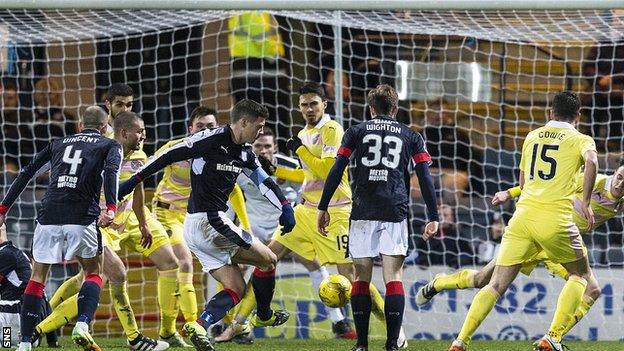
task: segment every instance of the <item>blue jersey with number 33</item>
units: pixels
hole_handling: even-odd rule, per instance
[[[411,163],[430,162],[431,158],[426,149],[422,136],[404,124],[386,116],[378,116],[373,119],[352,127],[347,130],[343,138],[338,154],[349,157],[355,162],[355,166],[352,170],[352,177],[353,207],[351,215],[351,220],[374,220],[392,222],[399,222],[407,218],[409,199],[409,171]]]

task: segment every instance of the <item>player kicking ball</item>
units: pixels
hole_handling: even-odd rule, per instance
[[[41,308],[45,284],[50,266],[76,257],[85,273],[85,279],[79,292],[78,303],[78,319],[72,333],[72,340],[85,350],[101,350],[87,330],[97,308],[102,284],[102,266],[101,262],[102,240],[98,227],[111,224],[116,209],[117,181],[122,155],[121,146],[115,141],[101,135],[106,129],[108,116],[100,107],[94,106],[87,109],[81,121],[81,132],[49,143],[44,150],[37,154],[31,163],[22,170],[0,204],[0,226],[4,224],[6,213],[38,170],[49,162],[51,171],[50,182],[42,201],[33,238],[32,250],[34,262],[31,277],[24,292],[21,314],[21,341],[18,350],[27,351],[32,349],[31,341]],[[99,197],[103,184],[107,208],[100,216]]]
[[[184,230],[184,238],[189,248],[198,258],[204,271],[211,274],[225,288],[211,298],[196,321],[186,323],[183,328],[198,351],[214,351],[213,343],[208,337],[206,329],[223,318],[229,309],[238,304],[246,286],[238,264],[248,264],[268,270],[273,270],[277,260],[271,250],[250,234],[239,227],[226,217],[227,201],[239,174],[243,173],[250,178],[274,206],[281,209],[280,223],[284,229],[283,234],[290,232],[295,225],[293,210],[275,182],[262,170],[250,145],[261,133],[269,111],[260,104],[250,100],[242,100],[232,108],[230,125],[219,128],[200,131],[153,159],[138,172],[120,186],[119,197],[127,195],[144,179],[175,162],[191,159],[191,188]],[[268,326],[281,325],[288,320],[289,315],[285,310],[273,311],[270,306],[275,286],[275,275],[254,274],[252,282],[257,302],[257,325]]]
[[[438,217],[434,186],[428,168],[431,157],[426,151],[422,137],[407,126],[395,120],[398,109],[398,95],[391,86],[383,84],[369,92],[367,99],[373,119],[348,129],[344,136],[334,164],[329,173],[318,208],[317,229],[326,237],[331,217],[328,207],[332,196],[338,187],[343,173],[352,158],[355,162],[352,186],[354,204],[350,217],[349,244],[348,251],[355,267],[355,280],[352,285],[351,303],[357,334],[357,342],[353,351],[368,351],[368,334],[371,309],[371,299],[369,288],[372,276],[373,258],[382,256],[383,279],[386,285],[385,310],[387,336],[385,350],[399,350],[397,341],[402,323],[405,303],[405,295],[402,280],[402,268],[408,245],[407,217],[409,209],[409,165],[414,166],[428,211],[428,220],[422,237],[426,240],[438,232]]]

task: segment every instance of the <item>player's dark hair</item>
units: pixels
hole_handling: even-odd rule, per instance
[[[141,120],[141,117],[137,114],[128,110],[127,112],[122,112],[118,114],[115,118],[113,122],[114,133],[116,134],[122,130],[128,130],[137,120]]]
[[[569,91],[564,91],[556,94],[553,99],[552,105],[553,113],[557,120],[561,120],[567,122],[573,121],[578,115],[581,105],[580,99],[576,93]]]
[[[243,99],[234,105],[232,109],[231,116],[231,122],[234,123],[244,118],[249,120],[254,121],[259,118],[267,119],[269,115],[268,109],[263,105],[259,103],[252,100],[247,99]]]
[[[89,106],[84,112],[81,117],[81,121],[85,129],[86,128],[90,128],[99,129],[107,123],[108,119],[108,115],[105,110],[100,107],[101,106]]]
[[[262,136],[271,136],[275,138],[275,134],[273,130],[270,128],[266,126],[265,126],[262,131]]]
[[[110,102],[114,100],[115,96],[120,96],[124,97],[129,96],[133,96],[134,92],[132,88],[128,85],[123,83],[113,83],[108,90],[108,91],[106,95],[106,100]]]
[[[323,88],[319,83],[315,82],[307,82],[299,89],[299,93],[300,95],[309,94],[313,94],[317,95],[321,98],[322,102],[327,100],[324,89]]]
[[[374,89],[369,92],[367,97],[367,101],[370,106],[375,109],[375,110],[378,115],[391,116],[395,116],[398,111],[398,95],[395,89],[389,85],[385,84],[381,84]]]
[[[192,111],[187,121],[187,127],[191,127],[196,119],[204,116],[211,115],[215,116],[215,120],[216,119],[217,113],[214,109],[203,106],[198,106]]]

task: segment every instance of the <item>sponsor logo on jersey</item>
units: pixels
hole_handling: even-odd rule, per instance
[[[217,163],[216,166],[216,170],[221,171],[231,172],[236,173],[238,174],[242,172],[242,168],[240,167],[235,166],[231,164],[225,164]]]
[[[369,176],[368,180],[371,181],[387,181],[388,175],[388,170],[384,169],[371,169],[369,172]]]
[[[63,175],[58,177],[57,188],[76,188],[78,177],[65,175]]]

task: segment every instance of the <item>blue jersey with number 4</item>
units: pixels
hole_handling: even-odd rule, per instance
[[[50,170],[49,185],[43,197],[37,219],[40,224],[47,225],[91,225],[100,215],[99,196],[104,182],[105,197],[107,205],[114,206],[116,202],[119,171],[122,157],[122,150],[119,143],[100,134],[97,130],[86,128],[83,132],[52,141],[22,170],[5,197],[1,204],[10,207],[33,176],[39,171],[48,165]]]
[[[373,119],[352,127],[347,130],[343,138],[338,154],[349,157],[354,161],[355,165],[351,172],[353,199],[353,206],[351,216],[351,220],[374,220],[392,222],[400,222],[407,218],[408,212],[410,181],[409,171],[411,163],[430,162],[431,158],[426,149],[421,135],[408,127],[392,118],[383,116],[378,116]]]

